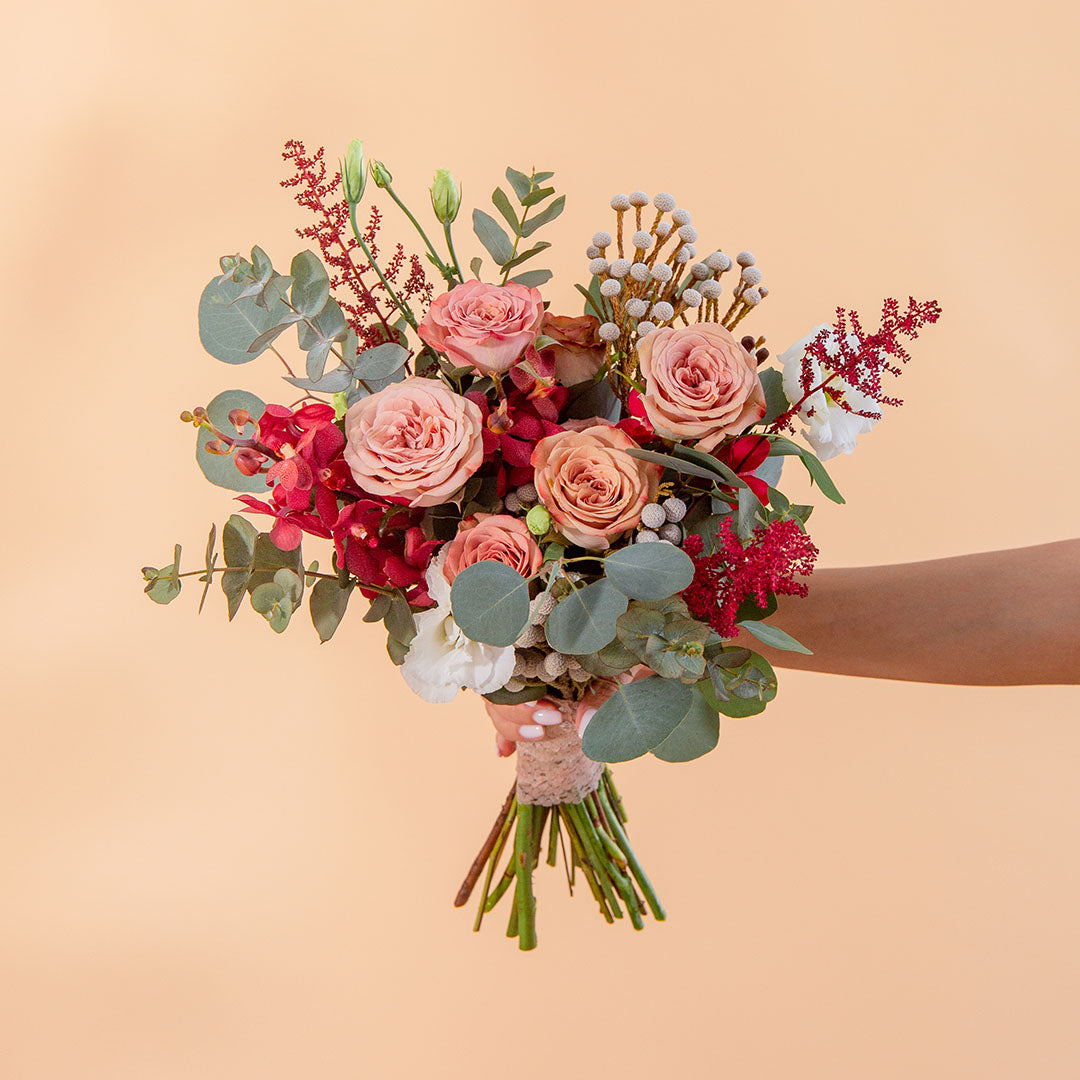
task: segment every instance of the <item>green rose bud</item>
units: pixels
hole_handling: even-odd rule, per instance
[[[367,177],[362,141],[354,138],[349,144],[342,167],[344,192],[347,200],[350,205],[358,204],[363,196]]]
[[[392,182],[393,178],[390,172],[383,163],[377,160],[373,160],[370,169],[372,178],[377,187],[384,189],[388,187]]]
[[[455,220],[460,208],[461,198],[461,189],[457,182],[449,171],[445,169],[437,169],[430,191],[432,204],[437,221],[445,225],[449,225]]]
[[[550,513],[543,505],[538,504],[530,509],[526,517],[526,524],[530,532],[537,536],[543,536],[550,530],[552,521]]]

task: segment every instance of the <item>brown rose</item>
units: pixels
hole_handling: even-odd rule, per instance
[[[575,317],[553,315],[545,311],[539,332],[559,343],[544,350],[544,355],[550,355],[554,363],[556,380],[560,385],[569,386],[593,380],[604,363],[606,348],[598,335],[599,321],[595,316],[587,315]]]
[[[497,561],[505,563],[525,577],[530,577],[538,571],[542,562],[541,551],[523,520],[506,514],[479,514],[474,518],[463,520],[454,539],[447,545],[443,573],[450,583],[466,567],[480,561]]]
[[[711,452],[726,435],[739,433],[766,413],[766,401],[754,360],[728,330],[718,324],[701,322],[684,327],[659,329],[645,337],[638,347],[641,374],[647,380],[643,401],[649,419],[661,436],[676,440],[698,440],[699,449]]]
[[[532,455],[536,486],[543,502],[563,534],[571,542],[589,550],[606,550],[613,540],[638,524],[643,506],[654,499],[660,481],[661,467],[630,456],[625,451],[637,446],[621,429],[595,422],[581,431],[567,430],[540,439]]]
[[[358,486],[372,494],[405,500],[411,506],[430,506],[449,501],[481,464],[483,455],[481,411],[475,403],[450,391],[438,380],[413,376],[363,398],[348,409],[344,423],[346,442],[344,457]]]

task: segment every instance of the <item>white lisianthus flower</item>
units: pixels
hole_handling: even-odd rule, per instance
[[[822,461],[842,453],[850,454],[856,449],[857,436],[869,432],[881,418],[880,405],[838,377],[831,383],[843,392],[844,400],[856,413],[840,407],[826,390],[816,390],[800,407],[799,416],[808,426],[802,433]],[[823,331],[831,329],[823,323],[812,330],[778,357],[783,369],[783,391],[792,404],[800,400],[804,393],[800,380],[807,346]],[[826,342],[827,355],[834,356],[840,347],[834,332]],[[820,364],[813,360],[814,385],[823,379]],[[858,345],[858,338],[853,334],[848,335],[848,345]],[[860,411],[876,413],[875,417],[855,415]]]
[[[462,688],[485,694],[499,689],[512,677],[515,666],[514,646],[496,647],[473,641],[467,637],[453,619],[451,608],[451,587],[443,573],[445,549],[428,566],[426,577],[429,593],[435,602],[434,607],[415,615],[416,634],[400,669],[409,689],[430,703],[449,703]]]

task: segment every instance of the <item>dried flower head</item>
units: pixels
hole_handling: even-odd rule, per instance
[[[590,244],[586,249],[586,257],[591,260],[601,256],[601,249],[594,244]]]
[[[694,243],[698,238],[698,233],[696,228],[690,224],[684,224],[678,228],[678,237],[685,243]]]
[[[637,328],[638,337],[644,337],[651,333],[657,329],[656,325],[650,321],[638,321]]]
[[[629,274],[632,279],[638,282],[644,282],[650,279],[650,268],[646,263],[640,262],[635,262],[630,266]]]
[[[740,276],[743,283],[749,286],[757,286],[762,280],[762,272],[755,266],[748,266],[743,269]]]
[[[672,213],[672,220],[676,226],[690,225],[692,218],[690,211],[684,208],[677,208]]]
[[[703,263],[696,263],[689,269],[694,280],[701,281],[711,276],[711,272],[708,266]]]
[[[666,192],[659,192],[653,199],[653,205],[661,212],[672,212],[676,207],[677,203],[674,196]]]
[[[624,193],[620,193],[613,196],[610,201],[611,208],[618,212],[622,212],[628,210],[631,205],[630,197]]]
[[[609,265],[608,261],[602,257],[596,257],[591,260],[588,265],[588,269],[591,274],[598,275],[605,273],[608,269]]]
[[[605,231],[599,231],[592,237],[592,243],[602,249],[612,244],[613,240],[611,234]]]
[[[658,301],[651,308],[650,315],[658,322],[665,322],[672,318],[674,314],[674,308],[668,301]]]
[[[610,298],[619,294],[622,287],[620,281],[613,278],[609,278],[600,283],[600,292],[602,296]]]
[[[748,251],[742,251],[737,254],[736,260],[739,265],[743,267],[752,266],[755,264],[756,260],[753,254]]]
[[[648,204],[649,200],[649,196],[644,191],[636,190],[630,193],[628,197],[631,205],[637,207],[642,207]]]
[[[722,286],[720,282],[711,279],[702,282],[700,286],[700,292],[706,299],[713,300],[717,299],[722,293]]]
[[[619,258],[612,261],[609,266],[608,272],[612,278],[623,278],[629,273],[631,266],[630,261],[624,258]]]
[[[722,251],[716,251],[708,256],[704,261],[705,265],[713,272],[724,272],[730,269],[732,265],[732,259]]]
[[[703,298],[702,293],[696,289],[687,287],[681,292],[681,300],[687,307],[696,308],[702,303]]]
[[[620,328],[613,322],[604,322],[599,328],[598,332],[601,339],[606,342],[613,342],[618,340],[620,336]]]
[[[672,279],[674,272],[670,266],[664,263],[658,263],[651,268],[651,277],[658,282],[665,283]]]
[[[742,292],[741,297],[742,301],[752,306],[755,306],[762,301],[762,294],[755,288],[749,288]]]
[[[651,247],[653,240],[652,234],[645,230],[637,230],[632,237],[632,242],[635,248],[643,251],[647,250]]]
[[[654,228],[657,236],[662,239],[666,238],[669,234],[672,227],[672,223],[668,221],[659,221]]]
[[[647,301],[641,298],[636,298],[627,299],[625,306],[625,310],[627,314],[634,318],[642,318],[647,313],[648,307]]]
[[[695,258],[697,253],[695,246],[692,244],[685,244],[674,253],[674,261],[682,266]]]

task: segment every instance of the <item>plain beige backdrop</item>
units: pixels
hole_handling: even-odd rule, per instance
[[[199,618],[195,586],[167,610],[141,596],[138,567],[168,562],[178,539],[196,565],[209,523],[232,513],[229,494],[202,483],[178,412],[232,386],[285,394],[271,362],[226,369],[199,350],[194,304],[219,255],[262,244],[280,266],[300,247],[278,151],[287,136],[338,151],[360,134],[418,208],[437,165],[461,176],[468,204],[484,205],[507,163],[555,170],[568,210],[551,230],[554,307],[574,314],[588,237],[607,225],[612,192],[668,189],[693,211],[705,246],[755,250],[773,293],[752,324],[780,349],[843,303],[872,312],[883,295],[938,296],[945,318],[922,339],[900,389],[908,403],[832,470],[849,505],[821,505],[812,522],[825,565],[868,564],[1035,543],[1080,534],[1076,473],[1078,176],[1076,6],[1063,2],[606,3],[123,3],[9,5],[3,49],[2,288],[6,325],[0,811],[0,1076],[14,1080],[258,1080],[588,1076],[976,1080],[1080,1076],[1076,1023],[1080,994],[1080,698],[1074,688],[963,689],[791,674],[765,716],[726,722],[719,750],[687,767],[645,760],[618,768],[636,842],[671,913],[666,925],[606,927],[587,898],[567,899],[560,873],[540,870],[540,951],[521,956],[494,925],[477,937],[450,901],[511,779],[474,699],[434,708],[414,699],[384,655],[381,633],[354,618],[323,648],[303,619],[279,638],[248,610],[229,626],[216,589]]]

